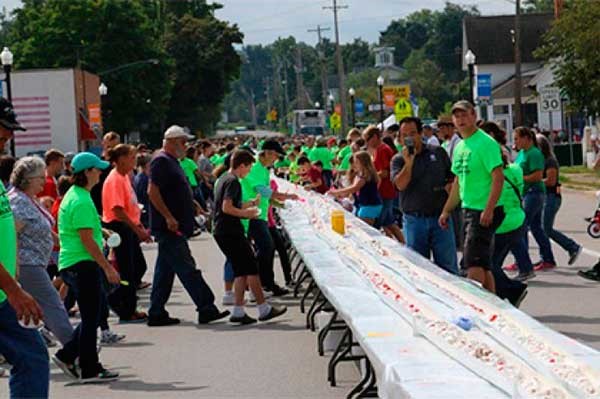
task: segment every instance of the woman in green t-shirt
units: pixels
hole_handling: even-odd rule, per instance
[[[536,263],[534,267],[535,271],[554,268],[556,265],[550,242],[543,228],[542,218],[545,196],[545,187],[543,181],[543,176],[545,165],[545,160],[543,155],[537,146],[535,133],[527,127],[517,127],[514,132],[515,144],[519,152],[515,161],[523,170],[524,190],[523,203],[526,216],[526,225],[533,235],[539,247],[540,253],[542,260]]]
[[[75,331],[71,340],[53,356],[53,360],[66,374],[83,382],[93,382],[110,381],[118,378],[118,373],[104,369],[99,362],[96,345],[98,322],[100,318],[103,296],[102,280],[104,272],[109,283],[117,286],[120,282],[120,276],[102,253],[102,232],[100,219],[89,192],[99,181],[101,170],[105,170],[110,165],[92,153],[84,152],[76,155],[71,163],[73,172],[72,181],[73,185],[65,195],[59,208],[58,227],[60,244],[59,269],[61,276],[75,296],[78,303],[81,316],[81,322]],[[79,357],[79,370],[74,364]]]

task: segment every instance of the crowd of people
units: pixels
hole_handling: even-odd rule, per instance
[[[108,321],[111,310],[122,323],[144,323],[151,328],[181,323],[166,310],[176,275],[196,306],[199,325],[227,318],[232,325],[244,325],[273,319],[285,313],[287,307],[268,302],[269,297],[285,296],[294,283],[284,241],[274,213],[286,200],[295,201],[298,196],[279,191],[274,175],[336,200],[366,223],[405,244],[450,273],[462,274],[518,307],[528,291],[526,282],[538,272],[556,267],[550,239],[567,251],[571,265],[583,250],[580,245],[553,227],[561,202],[559,167],[548,139],[523,126],[514,130],[515,149],[507,147],[506,134],[496,123],[479,121],[471,102],[461,100],[453,105],[451,115],[440,117],[435,129],[410,116],[384,129],[374,126],[350,130],[345,138],[302,136],[262,139],[244,135],[199,141],[174,124],[164,132],[162,148],[152,151],[145,145],[122,144],[118,132],[104,134],[100,157],[90,152],[66,153],[50,148],[43,159],[32,155],[18,159],[0,155],[0,354],[11,365],[10,388],[12,397],[44,397],[48,395],[49,367],[48,346],[61,345],[51,358],[67,375],[83,383],[113,381],[119,373],[104,368],[99,360],[99,345],[119,344],[126,337],[111,330]],[[222,306],[230,306],[232,311],[220,309],[191,252],[188,239],[210,231],[224,256]],[[0,98],[0,154],[16,130],[22,129],[9,102]],[[144,280],[148,268],[141,244],[156,242],[158,252],[151,283]],[[528,249],[528,231],[540,247],[540,262],[532,263]],[[151,289],[149,310],[139,308],[137,291]],[[274,267],[276,251],[285,281],[276,282]],[[250,301],[257,303],[257,318],[247,315],[245,305]],[[502,268],[509,253],[513,254],[515,262]],[[512,279],[504,271],[518,271]]]

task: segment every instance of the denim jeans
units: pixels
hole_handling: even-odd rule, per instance
[[[424,217],[404,214],[403,219],[403,223],[406,245],[429,260],[432,252],[435,264],[449,272],[454,274],[458,273],[456,246],[452,220],[449,218],[449,227],[443,230],[439,225],[437,217]]]
[[[48,353],[46,346],[39,332],[35,329],[26,329],[20,326],[15,312],[6,299],[0,306],[0,353],[12,366],[9,382],[10,398],[48,398],[50,371]]]
[[[59,272],[64,281],[73,292],[77,301],[81,317],[81,322],[75,330],[71,339],[63,348],[56,353],[57,357],[67,363],[73,364],[78,356],[82,377],[94,377],[101,369],[96,348],[97,330],[100,321],[104,291],[102,287],[102,272],[99,266],[94,261],[83,261]]]
[[[176,274],[196,306],[198,313],[211,314],[218,310],[214,304],[214,294],[205,281],[200,270],[196,268],[196,264],[191,252],[186,238],[172,233],[156,233],[155,238],[158,243],[158,255],[156,261],[152,286],[151,301],[149,312],[149,318],[161,318],[169,316],[165,306],[170,296]]]
[[[233,268],[233,267],[230,260],[228,259],[227,258],[224,264],[224,274],[223,276],[224,282],[228,282],[233,283],[235,279]]]
[[[554,229],[555,216],[560,208],[562,200],[561,196],[553,193],[546,193],[543,215],[543,228],[548,237],[554,241],[566,251],[570,253],[574,253],[579,249],[579,245],[573,240],[562,233]]]
[[[518,268],[521,273],[527,273],[533,271],[533,265],[529,253],[527,238],[527,229],[522,226],[519,238],[513,241],[512,242],[510,249],[515,259],[515,263],[517,264]]]
[[[501,234],[496,234],[494,238],[494,248],[492,260],[492,273],[495,279],[496,291],[497,296],[503,299],[508,299],[514,304],[526,287],[524,283],[514,280],[509,279],[502,269],[503,263],[509,251],[516,246],[524,245],[524,241],[523,237],[526,233],[526,229],[522,227],[507,233]],[[521,270],[521,272],[532,270],[532,264],[526,251],[529,268],[528,270]]]
[[[538,245],[542,261],[553,264],[556,264],[549,239],[544,230],[542,224],[542,215],[543,211],[545,194],[538,190],[534,189],[530,189],[524,196],[524,208],[526,216],[526,224],[533,235]],[[526,235],[526,241],[528,246],[528,238]]]
[[[250,220],[249,229],[249,236],[254,242],[257,257],[259,264],[259,274],[263,287],[267,289],[272,289],[275,283],[274,280],[274,261],[275,245],[272,238],[266,221],[257,219]]]

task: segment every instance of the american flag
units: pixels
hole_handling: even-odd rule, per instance
[[[23,148],[24,146],[26,150],[39,150],[41,146],[49,146],[52,142],[50,109],[49,106],[49,97],[45,96],[39,97],[16,97],[12,99],[15,112],[19,123],[27,129],[26,131],[15,131],[15,146]]]

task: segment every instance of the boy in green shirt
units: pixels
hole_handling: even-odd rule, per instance
[[[490,292],[495,293],[495,281],[491,272],[492,262],[493,239],[496,229],[504,218],[504,211],[498,202],[502,191],[504,179],[500,146],[494,139],[476,126],[477,117],[473,105],[467,101],[459,101],[452,106],[453,123],[464,138],[455,149],[452,166],[452,172],[457,176],[454,181],[450,195],[439,218],[439,222],[442,227],[447,228],[450,214],[462,200],[465,226],[464,262],[469,278],[479,282]]]

